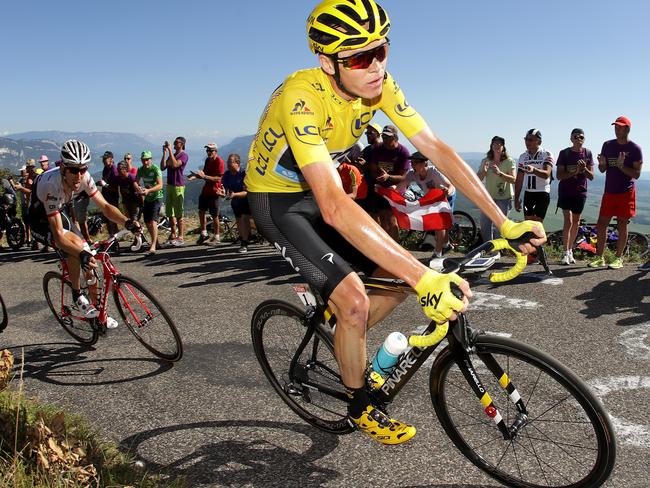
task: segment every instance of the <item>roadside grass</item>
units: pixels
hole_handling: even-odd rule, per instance
[[[90,488],[119,487],[160,488],[183,488],[187,486],[183,479],[170,479],[161,474],[147,472],[145,467],[136,463],[136,459],[130,454],[121,452],[115,444],[104,441],[98,433],[89,427],[81,416],[62,412],[59,408],[25,396],[21,377],[12,380],[13,358],[11,352],[5,350],[0,353],[0,486],[18,488]]]

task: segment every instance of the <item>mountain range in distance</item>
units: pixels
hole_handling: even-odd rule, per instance
[[[12,134],[0,138],[0,168],[7,168],[16,174],[29,157],[38,160],[41,154],[46,154],[52,163],[59,158],[60,147],[66,139],[81,139],[90,146],[93,157],[90,167],[94,174],[102,169],[101,156],[107,149],[114,153],[116,162],[120,161],[125,153],[129,152],[133,154],[135,161],[138,165],[140,152],[144,150],[152,150],[156,164],[162,155],[162,149],[150,140],[131,133],[105,132],[82,132],[38,131]],[[643,177],[637,183],[637,223],[650,226],[650,180]],[[234,138],[231,142],[219,147],[219,154],[225,161],[230,153],[238,153],[245,167],[248,153],[253,134]],[[200,149],[188,150],[189,162],[187,171],[199,169],[203,166],[206,154],[199,143]],[[590,184],[590,201],[600,200],[604,187],[604,176],[596,171],[596,176]],[[485,153],[475,152],[459,152],[460,156],[476,171]],[[552,183],[552,198],[555,202],[557,182]],[[196,143],[193,147],[188,140],[188,146],[196,148]]]

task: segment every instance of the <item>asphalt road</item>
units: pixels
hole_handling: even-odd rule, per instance
[[[296,280],[283,260],[267,247],[253,246],[248,255],[240,256],[232,246],[213,248],[191,246],[185,249],[161,251],[152,261],[132,255],[115,259],[121,271],[152,289],[174,318],[184,340],[185,358],[171,367],[154,359],[122,326],[90,349],[75,343],[53,319],[43,297],[41,281],[45,272],[56,267],[52,254],[0,252],[0,290],[11,314],[9,328],[0,335],[0,346],[10,348],[19,359],[23,353],[26,393],[84,414],[108,438],[133,451],[152,469],[186,477],[190,486],[379,487],[477,488],[500,486],[468,462],[447,439],[436,419],[427,389],[428,373],[420,371],[397,398],[391,413],[418,426],[418,436],[402,447],[380,447],[358,433],[340,437],[325,434],[301,421],[272,391],[254,357],[250,339],[250,317],[257,303],[274,296],[298,303],[289,284]],[[473,284],[478,295],[468,316],[474,326],[512,336],[547,351],[578,373],[599,394],[615,423],[619,446],[616,469],[606,486],[632,488],[650,487],[650,278],[629,265],[617,271],[555,266],[556,280],[540,281],[535,268],[508,285],[495,286],[482,279]],[[377,345],[391,330],[411,331],[425,322],[413,300],[401,305],[387,325],[370,331],[370,340]]]

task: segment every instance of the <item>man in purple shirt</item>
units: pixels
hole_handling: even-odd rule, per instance
[[[593,157],[591,151],[583,147],[585,139],[585,135],[583,129],[575,128],[571,133],[572,146],[560,151],[557,162],[557,177],[559,181],[557,206],[563,210],[564,216],[563,237],[564,253],[560,264],[566,265],[576,263],[572,252],[587,195],[588,180],[593,180]]]
[[[617,270],[623,266],[622,255],[627,243],[629,219],[636,215],[636,197],[635,180],[640,177],[642,162],[642,152],[640,147],[629,139],[631,124],[630,120],[624,116],[620,116],[613,122],[616,138],[605,142],[598,157],[598,167],[600,172],[606,172],[605,190],[601,203],[599,217],[597,223],[597,257],[587,265],[594,268],[608,267]],[[617,217],[618,238],[615,258],[608,266],[604,259],[604,254],[606,239],[606,230],[612,217]]]
[[[376,167],[377,173],[376,182],[382,186],[388,187],[396,185],[403,181],[406,173],[410,167],[409,158],[410,154],[407,148],[398,142],[398,132],[396,127],[392,125],[386,125],[381,134],[383,143],[372,152],[370,164]],[[388,202],[382,198],[377,201],[378,212],[381,226],[395,241],[398,237],[399,229],[397,221]]]
[[[160,166],[162,171],[167,169],[166,214],[170,221],[171,232],[168,241],[160,247],[168,247],[172,246],[179,247],[184,245],[185,226],[184,219],[184,202],[185,184],[183,172],[188,162],[188,156],[185,150],[186,139],[180,136],[175,139],[173,144],[174,148],[174,152],[166,140],[163,146],[163,153]],[[176,224],[178,220],[178,233]]]

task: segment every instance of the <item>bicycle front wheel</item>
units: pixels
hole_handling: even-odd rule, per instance
[[[303,419],[319,429],[336,434],[347,434],[353,430],[347,420],[347,402],[339,398],[345,395],[345,389],[342,384],[331,341],[314,334],[299,356],[291,375],[290,365],[307,332],[307,319],[304,312],[291,304],[277,300],[270,300],[259,305],[254,312],[251,325],[252,341],[256,356],[267,378],[282,400]],[[335,392],[335,396],[328,392]]]
[[[21,220],[17,218],[12,218],[9,227],[7,228],[6,235],[7,241],[9,245],[12,249],[16,251],[20,249],[23,245],[25,241],[25,229],[23,224]]]
[[[43,279],[43,289],[47,303],[51,311],[57,320],[67,333],[80,343],[87,345],[91,345],[96,343],[98,339],[98,328],[89,320],[80,316],[81,312],[77,311],[74,302],[72,295],[72,286],[69,280],[63,280],[62,275],[53,271],[46,273]]]
[[[636,232],[629,232],[628,237],[626,249],[626,254],[637,254],[640,258],[644,258],[650,251],[650,239],[646,235]]]
[[[436,359],[430,375],[431,396],[436,413],[446,433],[463,454],[478,467],[507,486],[533,488],[551,487],[592,488],[601,486],[609,476],[615,464],[616,445],[612,425],[602,405],[579,378],[557,361],[539,350],[510,339],[481,335],[476,342],[476,353],[470,355],[475,371],[469,370],[462,359],[448,347]],[[469,385],[479,378],[508,428],[517,430],[515,434],[506,439]],[[485,361],[495,360],[511,381],[517,392],[509,394],[487,367]],[[527,411],[527,417],[518,416],[514,403],[519,395]]]
[[[173,321],[163,307],[151,293],[136,281],[125,276],[120,276],[117,280],[113,293],[115,302],[119,313],[124,322],[136,338],[145,348],[158,357],[170,362],[175,362],[181,359],[183,352],[183,348],[181,338]]]
[[[455,247],[462,247],[469,248],[474,245],[477,239],[477,227],[473,218],[465,212],[459,211],[453,211],[453,224],[448,233],[449,237],[449,242]]]

